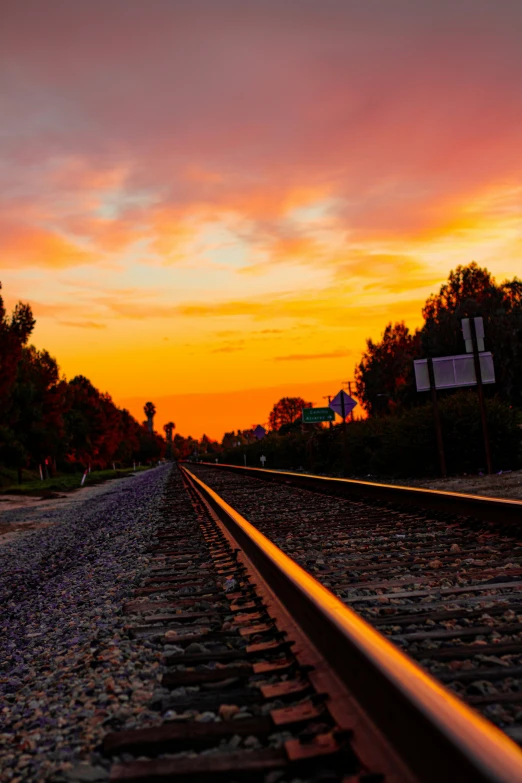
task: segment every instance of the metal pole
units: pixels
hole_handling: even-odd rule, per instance
[[[344,397],[341,389],[341,404],[342,418],[343,420],[342,424],[343,428],[343,448],[344,468],[344,472],[346,476],[348,472],[348,454],[347,443],[346,420],[345,406]]]
[[[324,398],[322,399],[327,399],[328,401],[328,406],[330,406],[331,399],[331,395],[327,395],[322,397]],[[328,423],[330,430],[332,427],[332,421],[329,421]]]
[[[447,474],[444,450],[441,423],[433,367],[433,361],[430,356],[427,361],[434,417],[436,433],[440,469],[442,477],[445,478]]]
[[[475,324],[475,319],[471,316],[469,320],[470,326],[470,330],[473,348],[474,363],[479,403],[483,433],[487,470],[488,475],[492,475],[492,463],[489,436],[486,417],[480,361],[477,340]]]
[[[351,389],[352,381],[348,381],[348,392],[351,397],[352,392]],[[350,413],[350,417],[352,422],[354,421],[354,417],[353,408]]]
[[[310,429],[307,429],[307,425],[305,423],[301,423],[301,432],[306,436],[305,449],[305,460],[307,464],[309,472],[312,472],[311,442],[311,430],[313,429],[314,425],[310,423]],[[306,407],[309,409],[313,408],[313,403],[309,403]]]
[[[355,383],[352,381],[343,381],[343,384],[347,385],[349,394],[351,397],[351,387],[352,383]],[[350,412],[350,418],[353,423],[354,419],[353,408]]]

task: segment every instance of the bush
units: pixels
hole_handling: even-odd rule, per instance
[[[440,473],[432,405],[429,403],[395,416],[377,417],[351,423],[346,426],[347,450],[347,472],[354,476],[378,475],[398,478],[435,476]],[[302,467],[315,472],[342,475],[344,471],[343,440],[342,425],[337,425],[330,429],[313,428],[306,431],[295,430],[285,435],[271,433],[261,441],[251,445],[227,450],[220,455],[220,461],[243,466],[246,453],[248,466],[261,467],[260,455],[266,456],[266,468],[283,469],[298,469]],[[478,399],[475,391],[461,391],[441,397],[439,406],[448,474],[475,473],[485,469],[484,448]],[[518,422],[519,414],[506,403],[495,397],[485,401],[494,470],[516,469],[521,466],[521,449],[522,431]],[[202,458],[213,462],[216,455],[208,455]]]

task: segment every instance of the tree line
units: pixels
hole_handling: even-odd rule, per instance
[[[466,352],[460,323],[463,318],[481,316],[484,320],[486,349],[493,353],[496,377],[495,385],[487,389],[488,396],[494,396],[517,408],[522,408],[522,281],[516,278],[499,284],[488,270],[473,262],[452,270],[437,294],[430,295],[422,308],[423,326],[411,332],[404,322],[388,323],[379,341],[367,340],[366,350],[355,370],[356,391],[359,399],[369,415],[387,415],[424,404],[424,396],[416,391],[413,364],[414,359],[461,354]],[[448,391],[441,394],[450,395],[455,392]]]
[[[0,294],[0,464],[18,471],[19,479],[24,468],[37,470],[40,465],[47,474],[57,469],[72,470],[89,467],[101,469],[116,463],[148,462],[162,457],[165,452],[165,439],[137,420],[128,411],[117,406],[109,394],[99,391],[85,376],[77,375],[68,382],[61,373],[56,360],[45,350],[39,350],[29,343],[36,322],[29,304],[19,302],[10,315],[6,310],[3,299]]]
[[[177,460],[196,458],[201,454],[224,450],[238,443],[252,443],[255,438],[251,429],[225,433],[220,444],[205,435],[198,439],[175,432],[175,424],[171,421],[164,425],[164,437],[154,430],[155,404],[149,400],[144,406],[145,420],[140,423],[124,408],[119,408],[108,393],[101,392],[82,374],[68,381],[61,373],[56,359],[46,350],[39,350],[29,343],[36,323],[30,304],[18,302],[10,315],[0,294],[0,465],[17,471],[20,480],[24,469],[37,470],[41,467],[44,475],[56,470],[104,469],[115,464],[131,465],[135,462],[147,463],[164,457]]]
[[[453,269],[438,292],[429,296],[422,309],[423,325],[412,332],[404,322],[387,323],[379,340],[368,339],[360,361],[355,368],[356,398],[368,417],[349,424],[343,434],[341,427],[326,428],[320,424],[302,425],[301,410],[311,404],[300,397],[281,399],[274,405],[269,417],[271,433],[261,442],[241,442],[238,449],[235,436],[208,451],[210,456],[220,453],[222,461],[259,466],[261,456],[267,457],[267,467],[292,468],[303,467],[322,472],[358,475],[430,476],[438,472],[436,437],[429,394],[416,392],[413,361],[417,359],[466,353],[461,324],[461,318],[483,316],[485,331],[485,348],[493,353],[496,384],[484,387],[494,470],[518,468],[522,463],[521,445],[522,403],[522,282],[516,278],[499,284],[488,270],[473,262]],[[477,394],[474,388],[438,391],[447,463],[450,473],[478,472],[485,467]]]
[[[258,442],[253,428],[226,432],[219,442],[205,435],[200,440],[174,432],[174,422],[164,425],[165,438],[154,431],[155,405],[148,401],[143,408],[146,418],[141,424],[81,374],[68,381],[61,375],[56,359],[28,343],[36,323],[30,305],[19,302],[9,316],[0,295],[0,464],[20,470],[46,464],[72,470],[89,466],[103,468],[115,463],[148,462],[165,456],[174,459],[215,458],[242,462],[248,452],[256,462],[261,452],[269,455],[273,466],[288,467],[313,464],[324,470],[343,470],[339,428],[326,429],[318,425],[301,425],[301,413],[312,404],[301,397],[284,397],[276,402],[269,414],[269,436]],[[416,392],[413,365],[414,359],[464,353],[461,318],[481,315],[484,319],[487,349],[494,355],[496,384],[485,388],[497,466],[517,465],[520,460],[520,412],[522,408],[522,282],[516,278],[499,284],[488,270],[473,263],[453,269],[437,294],[430,295],[422,309],[424,324],[412,332],[404,322],[388,323],[378,341],[370,339],[355,370],[356,397],[368,417],[347,427],[353,473],[386,473],[387,464],[400,476],[435,472],[432,418],[426,394]],[[440,391],[442,416],[452,473],[479,468],[481,450],[476,395],[470,390]]]

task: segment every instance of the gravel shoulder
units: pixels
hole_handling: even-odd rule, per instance
[[[124,479],[120,478],[91,486],[87,486],[49,499],[42,499],[38,497],[19,495],[5,495],[0,497],[0,547],[6,543],[14,540],[26,532],[40,529],[51,526],[62,519],[64,513],[72,512],[76,507],[80,508],[84,505],[91,503],[94,499],[115,493],[118,482],[135,479],[136,475]]]
[[[426,479],[392,480],[382,479],[372,476],[360,480],[368,480],[380,483],[389,483],[462,493],[481,495],[489,497],[493,497],[522,500],[522,470],[505,472],[488,476],[475,475],[434,479]]]
[[[148,563],[147,547],[159,521],[159,510],[170,466],[162,466],[128,479],[98,486],[62,499],[20,505],[1,511],[2,524],[16,528],[17,537],[6,540],[0,550],[0,779],[16,783],[28,781],[107,780],[107,764],[95,751],[108,728],[140,726],[156,718],[145,706],[161,675],[160,654],[152,648],[138,659],[125,634],[126,619],[121,613],[121,604],[131,596],[140,572]]]

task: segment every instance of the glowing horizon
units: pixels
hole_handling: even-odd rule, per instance
[[[500,280],[517,275],[522,244],[522,123],[520,31],[522,7],[475,0],[431,4],[295,0],[249,5],[232,0],[180,2],[115,0],[110,4],[50,0],[44,5],[13,2],[5,12],[0,35],[0,82],[4,105],[0,166],[0,277],[8,306],[20,299],[32,303],[37,320],[33,343],[52,352],[68,378],[81,373],[123,405],[127,400],[177,398],[183,414],[173,406],[158,412],[158,424],[173,419],[183,434],[221,436],[223,429],[243,428],[262,419],[268,389],[327,388],[327,381],[351,378],[367,337],[378,338],[388,321],[404,320],[413,329],[421,323],[421,303],[445,281],[450,268],[476,260]],[[187,408],[181,397],[218,393],[226,412],[218,420]],[[238,405],[239,390],[255,390],[252,414]]]

